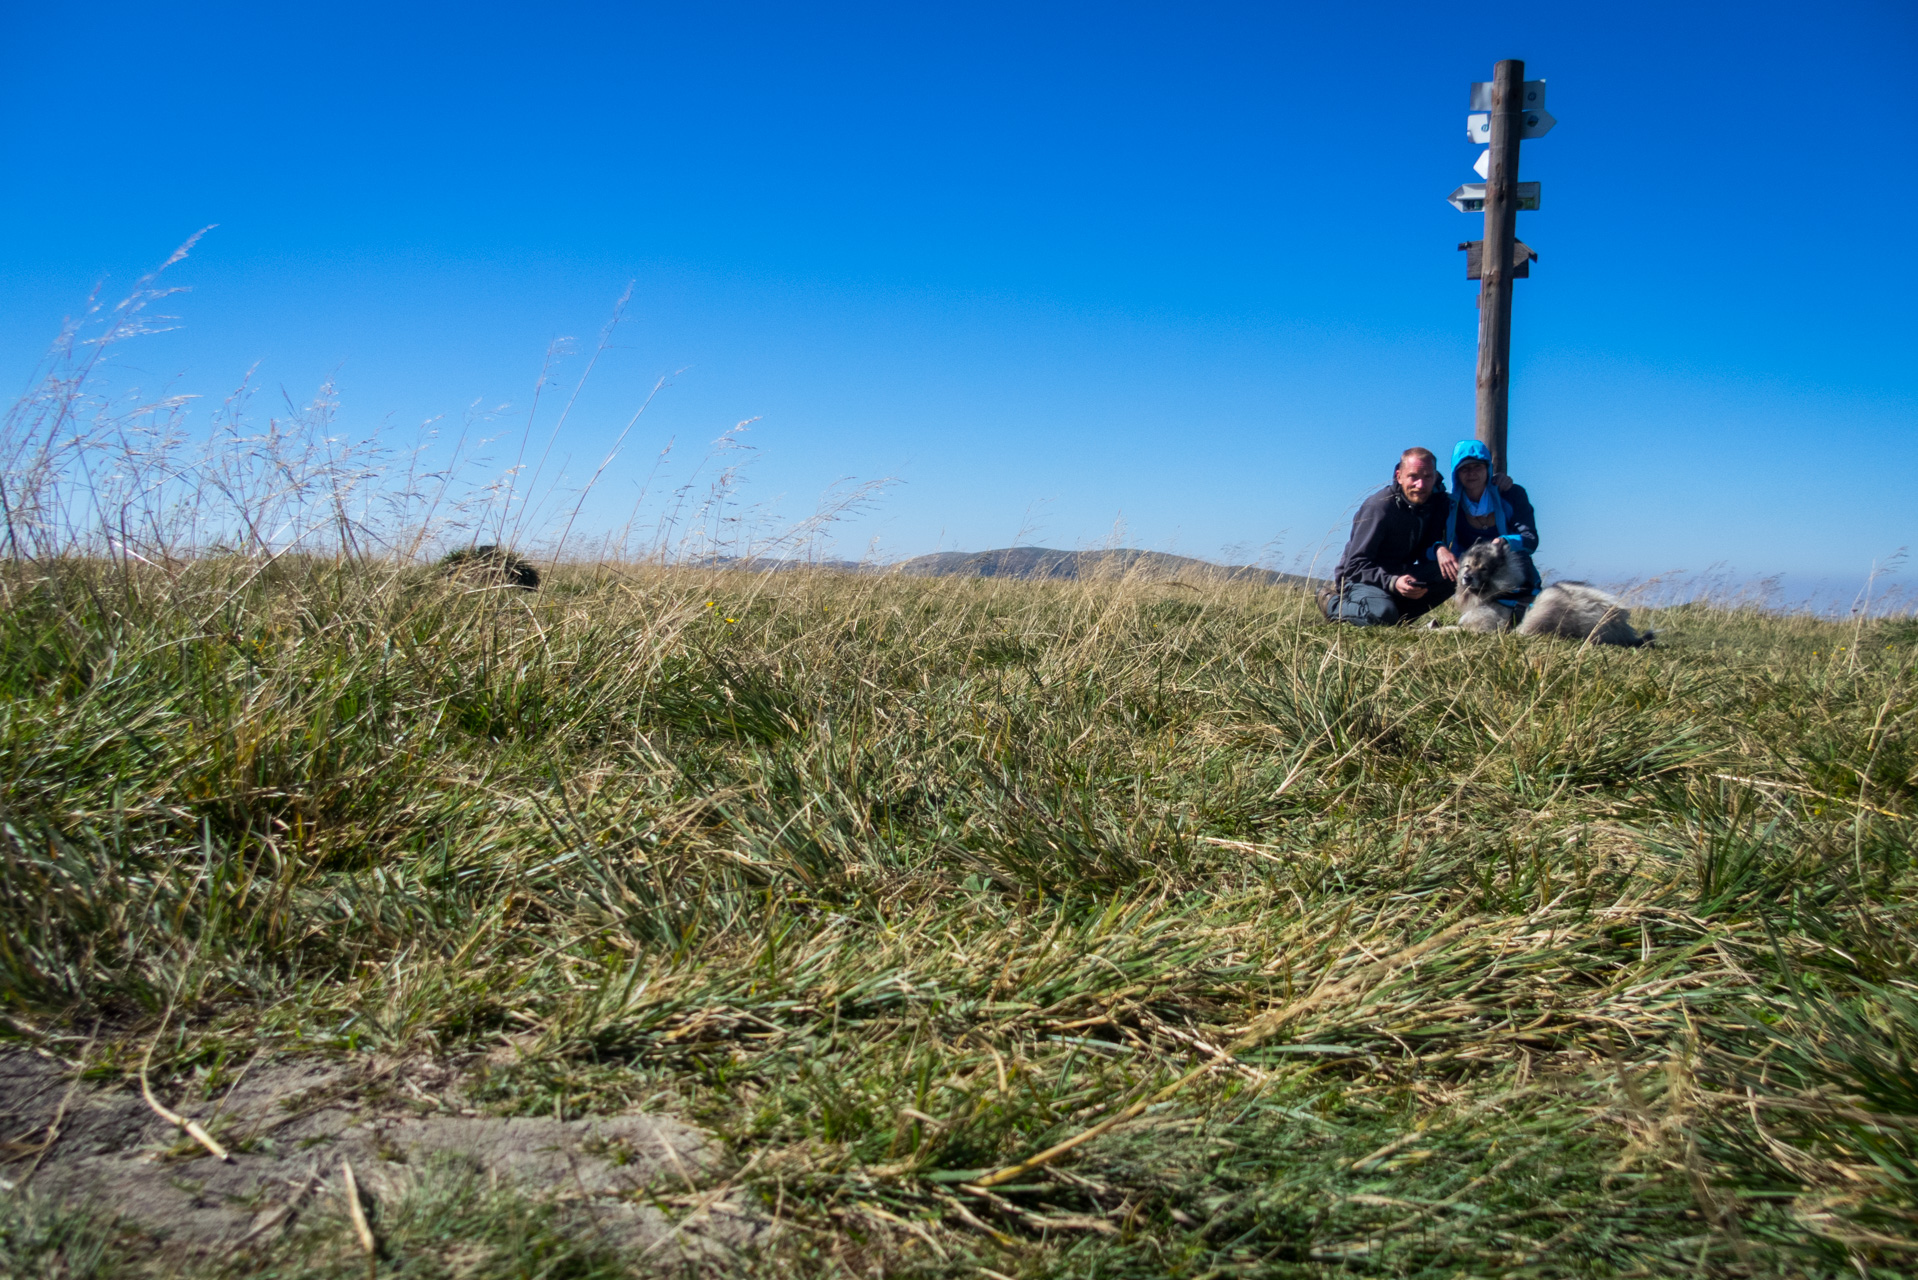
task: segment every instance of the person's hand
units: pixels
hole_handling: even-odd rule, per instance
[[[1457,581],[1459,560],[1448,547],[1440,547],[1437,552],[1437,560],[1441,572],[1448,581]]]
[[[1501,473],[1497,478],[1497,485],[1501,492],[1509,491],[1514,482],[1509,475]]]
[[[1393,588],[1394,592],[1408,599],[1418,599],[1427,593],[1427,587],[1411,574],[1400,576],[1393,581]]]

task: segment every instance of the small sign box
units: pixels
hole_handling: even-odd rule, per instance
[[[1446,198],[1456,208],[1464,212],[1482,212],[1484,208],[1486,183],[1467,183],[1460,186]],[[1540,208],[1541,196],[1541,182],[1520,182],[1516,184],[1517,206],[1518,211],[1536,211]]]

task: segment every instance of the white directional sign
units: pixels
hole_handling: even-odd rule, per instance
[[[1542,110],[1546,104],[1546,82],[1542,80],[1524,82],[1522,86],[1520,107],[1529,110]],[[1489,112],[1492,105],[1492,95],[1494,86],[1492,82],[1476,82],[1471,84],[1469,110],[1473,112]]]
[[[1464,212],[1480,212],[1484,211],[1486,183],[1468,183],[1461,186],[1445,198],[1456,208]],[[1521,182],[1516,184],[1517,209],[1521,211],[1535,211],[1540,208],[1541,196],[1541,184],[1537,182]]]
[[[1488,149],[1482,152],[1473,166],[1475,172],[1483,179],[1489,179],[1490,150]]]
[[[1527,140],[1542,137],[1554,127],[1557,119],[1542,109],[1523,111],[1520,116],[1520,139]],[[1480,145],[1489,145],[1491,138],[1491,116],[1489,112],[1475,112],[1467,115],[1467,140]]]

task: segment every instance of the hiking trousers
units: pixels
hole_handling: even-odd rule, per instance
[[[1450,598],[1452,583],[1446,582],[1437,586],[1427,583],[1427,595],[1417,600],[1404,599],[1368,583],[1347,580],[1337,594],[1328,593],[1322,603],[1326,620],[1360,626],[1388,626],[1416,619]]]

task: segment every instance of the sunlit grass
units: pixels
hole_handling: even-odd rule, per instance
[[[204,558],[163,570],[66,559],[0,570],[0,800],[5,820],[0,974],[15,1035],[89,1053],[105,1069],[133,1061],[171,1004],[165,1071],[205,1072],[265,1049],[475,1058],[487,1106],[534,1115],[667,1107],[720,1133],[766,1212],[789,1224],[766,1267],[829,1274],[1320,1274],[1905,1274],[1918,1258],[1911,828],[1918,783],[1913,627],[1691,606],[1654,615],[1662,647],[1637,653],[1450,633],[1329,629],[1286,588],[1008,582],[561,565],[537,593],[451,581],[427,569],[283,557],[272,565]],[[1211,1063],[1213,1067],[1131,1122],[1006,1186],[971,1185]]]

